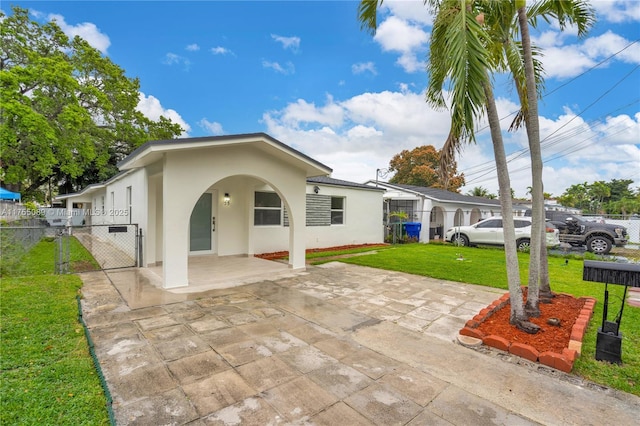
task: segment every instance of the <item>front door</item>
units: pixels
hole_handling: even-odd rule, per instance
[[[213,203],[214,198],[212,193],[206,191],[198,200],[191,214],[189,231],[190,233],[190,252],[193,254],[206,254],[215,253],[215,228],[216,224],[215,211]]]

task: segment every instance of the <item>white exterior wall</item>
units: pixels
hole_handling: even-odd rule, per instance
[[[107,185],[105,189],[106,196],[105,199],[106,209],[105,214],[102,218],[104,224],[137,224],[146,230],[147,208],[147,178],[145,169],[140,169],[134,171],[119,179]],[[131,187],[132,209],[132,213],[130,218],[129,207],[127,197],[127,187]]]
[[[319,186],[319,194],[340,197],[345,197],[344,225],[319,226],[306,226],[306,242],[307,248],[322,248],[345,245],[382,243],[384,238],[383,207],[382,191],[375,191],[346,187],[313,184],[307,186],[307,193],[313,193],[313,186]]]
[[[188,228],[191,213],[199,197],[211,187],[217,188],[219,200],[227,191],[232,196],[231,206],[220,206],[219,213],[217,244],[219,255],[250,253],[248,232],[238,225],[248,223],[247,204],[248,194],[242,192],[241,185],[228,189],[217,183],[230,177],[241,176],[260,178],[277,190],[289,204],[289,217],[292,227],[289,233],[289,245],[291,253],[289,264],[293,269],[303,269],[305,265],[304,240],[305,202],[306,172],[274,157],[264,155],[260,150],[245,146],[230,146],[223,149],[198,149],[165,153],[163,171],[163,284],[164,288],[184,286],[188,285],[188,270],[187,265],[189,245]],[[241,182],[237,179],[229,179],[229,185]],[[244,195],[245,207],[240,204]],[[296,232],[292,232],[294,225],[297,225]],[[226,213],[222,207],[228,207]]]
[[[340,225],[320,226],[305,226],[306,249],[334,247],[343,245],[382,243],[384,231],[383,224],[383,208],[382,191],[375,191],[314,183],[307,184],[306,193],[312,195],[314,186],[320,187],[319,194],[345,198],[344,224]],[[250,214],[250,228],[254,238],[254,249],[252,254],[268,253],[288,250],[288,227],[282,225],[276,226],[253,226],[253,208]],[[268,186],[259,185],[253,190],[260,191],[271,191]]]

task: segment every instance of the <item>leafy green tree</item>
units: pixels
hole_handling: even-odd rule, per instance
[[[489,192],[489,190],[481,186],[477,187],[475,187],[471,190],[467,192],[467,195],[481,197],[492,199],[496,199],[496,195]]]
[[[621,214],[625,216],[633,214],[640,214],[640,195],[633,198],[624,198],[620,200],[607,203],[607,213],[612,214]]]
[[[0,181],[11,188],[21,190],[28,198],[51,182],[63,192],[75,191],[89,184],[104,180],[117,172],[116,164],[136,147],[151,139],[172,139],[182,132],[180,126],[163,117],[156,121],[151,120],[136,109],[139,101],[139,81],[127,77],[122,69],[78,36],[70,40],[55,22],[43,24],[30,20],[28,10],[14,7],[10,16],[0,13]]]
[[[597,181],[590,184],[586,182],[579,184],[575,184],[566,189],[564,193],[558,198],[558,202],[564,206],[577,208],[587,213],[628,214],[634,210],[633,205],[638,196],[628,187],[634,181],[626,179],[622,180],[614,179],[609,182]]]
[[[611,181],[605,184],[609,187],[610,193],[609,197],[602,201],[619,201],[625,199],[633,198],[633,193],[629,187],[634,181],[630,179],[612,179]]]
[[[589,195],[591,199],[591,210],[595,213],[602,213],[602,207],[604,200],[610,198],[611,194],[611,190],[609,186],[602,181],[597,181],[590,185],[589,190]]]
[[[417,147],[410,151],[404,150],[392,158],[389,164],[389,172],[396,172],[389,182],[419,186],[441,188],[457,192],[460,187],[464,185],[464,174],[457,175],[457,167],[455,163],[448,168],[447,173],[446,182],[442,182],[440,170],[440,152],[430,145]]]
[[[566,207],[572,207],[583,210],[589,208],[590,201],[588,193],[589,189],[589,185],[585,182],[581,184],[575,184],[566,189],[564,193],[560,196],[557,199],[560,204]]]

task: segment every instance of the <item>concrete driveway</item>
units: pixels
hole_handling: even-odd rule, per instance
[[[506,355],[490,355],[456,344],[457,333],[465,322],[503,293],[499,290],[338,263],[330,263],[272,281],[267,280],[233,288],[178,295],[155,288],[142,280],[138,269],[83,274],[83,314],[91,334],[101,366],[114,401],[113,407],[118,424],[231,425],[307,424],[328,425],[449,425],[608,424],[631,425],[640,417],[640,397],[603,388],[554,370]]]

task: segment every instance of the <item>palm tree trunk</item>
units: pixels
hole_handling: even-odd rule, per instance
[[[542,172],[543,167],[541,154],[536,85],[530,37],[525,4],[518,8],[518,19],[521,35],[521,39],[523,51],[528,107],[525,120],[531,158],[532,176],[532,221],[530,261],[527,301],[525,308],[528,314],[535,317],[540,316],[539,303],[539,295],[542,237],[544,219],[544,206]]]
[[[524,310],[522,289],[520,280],[513,214],[510,180],[498,114],[492,89],[489,84],[485,83],[483,88],[486,96],[486,107],[493,145],[499,185],[499,197],[502,210],[505,258],[511,310],[510,323],[518,325],[528,320]]]

